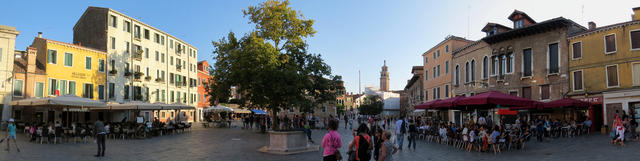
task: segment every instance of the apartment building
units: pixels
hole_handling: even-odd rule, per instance
[[[201,61],[197,63],[198,79],[197,77],[198,95],[196,101],[198,102],[197,111],[197,118],[202,119],[202,114],[203,116],[202,110],[207,108],[208,107],[213,105],[210,101],[211,96],[208,93],[205,86],[209,85],[210,81],[212,81],[212,77],[210,74],[211,68],[207,61],[205,60],[206,61]]]
[[[472,41],[459,37],[455,36],[448,36],[442,41],[423,54],[423,68],[424,76],[423,83],[425,102],[432,100],[449,98],[451,95],[451,63],[452,55],[453,51],[465,46]]]
[[[13,64],[13,59],[15,47],[15,40],[20,32],[14,27],[0,25],[0,81],[0,90],[0,116],[2,121],[5,121],[9,119],[12,111],[9,103],[12,97],[13,87],[14,82],[12,78]]]
[[[107,66],[108,74],[107,97],[108,101],[121,103],[129,101],[144,101],[153,103],[158,102],[170,104],[176,103],[197,106],[197,48],[161,30],[122,13],[109,8],[93,7],[88,7],[73,28],[74,34],[73,43],[105,51],[107,55]]]
[[[422,81],[420,81],[424,79],[423,70],[422,72],[423,68],[422,66],[413,66],[411,71],[412,75],[413,75],[411,79],[408,80],[406,85],[404,89],[404,95],[406,95],[406,98],[401,102],[405,102],[401,106],[401,110],[404,109],[404,111],[410,113],[414,111],[416,105],[418,105],[424,103],[424,92]]]

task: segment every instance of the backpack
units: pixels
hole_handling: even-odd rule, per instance
[[[359,138],[358,142],[357,151],[357,158],[359,158],[359,161],[369,161],[371,157],[370,150],[369,152],[370,145],[368,139],[361,135],[359,135],[358,138]]]
[[[401,125],[400,129],[401,133],[406,133],[406,124],[404,120],[403,119]]]

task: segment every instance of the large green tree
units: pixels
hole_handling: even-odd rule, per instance
[[[266,108],[272,111],[275,116],[281,109],[298,108],[302,111],[310,111],[321,103],[335,100],[338,83],[342,81],[340,76],[332,76],[330,67],[325,63],[319,54],[312,54],[307,51],[307,45],[305,38],[312,37],[316,32],[312,27],[314,20],[307,19],[289,6],[289,1],[278,1],[270,0],[255,6],[251,6],[242,12],[255,26],[254,30],[239,38],[232,32],[218,41],[213,42],[214,50],[213,54],[215,61],[213,75],[213,82],[208,94],[214,97],[209,101],[220,100],[226,100],[230,95],[230,88],[234,85],[241,96],[242,107],[251,107]]]
[[[373,95],[369,95],[365,97],[362,104],[361,104],[359,108],[358,106],[359,114],[366,115],[376,115],[380,114],[383,110],[383,106],[384,104],[381,99],[377,96]]]

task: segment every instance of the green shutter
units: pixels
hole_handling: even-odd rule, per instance
[[[59,91],[61,92],[59,92],[61,96],[68,94],[66,93],[67,89],[66,91],[67,87],[67,81],[65,80],[60,80],[59,83],[60,90]]]
[[[76,90],[75,92],[76,87],[76,83],[74,81],[70,81],[68,85],[69,85],[68,89],[68,93],[66,94],[76,95]]]
[[[14,88],[13,95],[16,96],[23,96],[23,80],[14,80]]]
[[[85,62],[85,68],[91,70],[91,57],[86,57]]]
[[[43,97],[44,95],[44,90],[43,92],[44,88],[43,90],[44,86],[43,83],[39,82],[36,82],[35,96],[39,98]]]

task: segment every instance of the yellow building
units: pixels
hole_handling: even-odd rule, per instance
[[[569,59],[570,71],[569,85],[571,90],[569,94],[574,98],[580,99],[602,105],[592,107],[589,112],[596,116],[590,116],[595,123],[604,121],[604,125],[612,125],[612,117],[616,111],[624,112],[631,112],[640,113],[640,6],[633,9],[634,15],[631,21],[596,28],[595,23],[589,22],[589,30],[575,34],[568,38],[570,49]]]
[[[71,94],[79,97],[90,98],[96,100],[105,100],[106,88],[106,63],[107,57],[105,52],[75,44],[71,44],[43,38],[41,34],[33,40],[31,47],[37,48],[37,59],[41,62],[45,62],[45,69],[47,80],[45,84],[44,96],[51,96],[67,95]]]

